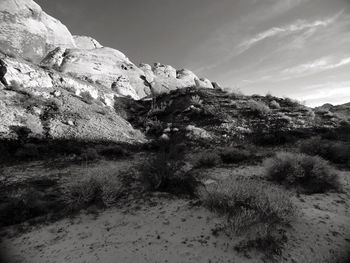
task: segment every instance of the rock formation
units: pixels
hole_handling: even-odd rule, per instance
[[[57,47],[75,48],[76,46],[72,36],[66,27],[61,22],[45,13],[34,1],[28,0],[0,0],[0,47],[2,52],[14,56],[19,55],[27,59],[35,61],[39,61],[51,50]]]
[[[77,35],[73,36],[75,43],[78,49],[89,49],[102,48],[103,46],[96,40],[90,37],[86,36],[75,36]]]
[[[0,138],[9,138],[17,136],[12,127],[26,127],[30,132],[31,136],[58,138],[100,139],[118,141],[138,141],[143,140],[142,134],[132,128],[130,124],[117,115],[112,109],[115,105],[117,97],[127,97],[138,100],[151,95],[155,95],[193,86],[205,88],[213,88],[212,83],[206,79],[200,79],[192,72],[188,70],[177,70],[171,66],[157,63],[152,66],[143,64],[138,67],[133,63],[121,52],[112,48],[104,47],[95,39],[85,36],[73,36],[64,24],[47,14],[33,0],[0,0],[0,50],[1,72],[0,98],[1,96]],[[52,108],[57,108],[54,115],[49,114],[50,118],[42,120]]]

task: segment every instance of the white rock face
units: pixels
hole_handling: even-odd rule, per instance
[[[82,92],[87,92],[95,99],[100,99],[108,106],[113,107],[115,94],[110,89],[83,81],[67,75],[61,74],[58,72],[46,70],[32,64],[12,58],[3,59],[7,69],[7,72],[4,78],[8,84],[12,85],[13,84],[19,85],[26,88],[35,88],[40,87],[45,96],[50,96],[49,93],[45,91],[51,88],[57,88],[69,90],[79,97]]]
[[[153,67],[147,64],[142,64],[138,67],[143,70],[146,80],[150,84],[153,94],[156,95],[173,90],[178,89],[184,88],[192,86],[197,86],[203,88],[213,88],[213,86],[209,80],[205,79],[199,79],[192,71],[184,69],[178,71],[171,66],[167,65],[163,65],[156,62]]]
[[[48,15],[32,0],[0,0],[0,49],[3,53],[21,57],[37,62],[41,61],[41,66],[61,72],[65,75],[65,82],[74,81],[68,76],[73,76],[88,83],[73,84],[77,86],[94,86],[105,87],[118,96],[129,96],[135,99],[139,99],[151,95],[156,95],[168,92],[172,90],[194,86],[206,88],[214,88],[208,79],[200,79],[192,72],[188,70],[177,70],[171,66],[155,63],[153,67],[146,64],[136,66],[121,52],[112,48],[104,47],[93,38],[85,36],[72,36],[66,27],[57,20]],[[47,71],[43,71],[21,63],[17,69],[14,65],[10,66],[11,70],[7,76],[9,80],[23,81],[23,85],[31,86],[40,85],[47,87],[54,85]],[[92,96],[97,96],[97,91],[91,92]],[[106,100],[110,102],[110,94]],[[102,94],[106,94],[103,90]]]
[[[139,99],[150,94],[150,91],[142,77],[144,76],[144,72],[133,64],[124,54],[117,50],[110,48],[104,47],[102,48],[98,48],[85,50],[81,49],[68,49],[63,52],[59,50],[49,54],[43,61],[42,64],[47,65],[55,65],[56,68],[63,73],[70,74],[78,78],[92,82],[98,83],[106,87],[112,88],[112,84],[118,83],[116,91],[119,96],[130,96],[135,99]],[[62,63],[59,66],[56,62],[58,61]]]
[[[75,48],[75,43],[73,38],[67,28],[56,19],[48,15],[32,0],[0,0],[0,49],[5,53],[15,55],[19,55],[27,59],[35,61],[40,61],[48,52],[57,47]]]
[[[0,88],[0,139],[18,138],[14,129],[21,128],[26,128],[31,131],[30,136],[44,138],[48,136],[51,138],[60,139],[105,140],[128,142],[144,141],[144,137],[141,132],[136,130],[125,120],[107,106],[113,107],[115,93],[110,89],[85,82],[52,70],[46,70],[25,61],[11,58],[3,59],[7,72],[4,78],[10,84],[9,88],[5,88],[1,83]],[[46,112],[45,102],[53,102],[59,106],[48,122],[43,122],[42,117]],[[84,93],[89,93],[91,97],[95,99],[91,104],[86,103],[79,97]],[[31,98],[36,102],[35,105],[28,105],[32,108],[29,110],[27,105],[23,105],[18,98],[26,99]],[[30,94],[25,96],[24,92]],[[105,105],[101,104],[102,101]]]
[[[96,40],[90,37],[86,36],[80,36],[74,35],[73,37],[76,45],[78,49],[89,49],[102,48],[103,46]]]

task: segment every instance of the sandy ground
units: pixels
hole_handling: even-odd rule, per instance
[[[262,256],[252,253],[250,258],[236,252],[233,247],[239,241],[240,237],[231,239],[222,234],[214,235],[213,231],[223,221],[214,214],[199,206],[195,206],[188,200],[171,199],[155,195],[151,202],[134,204],[128,208],[112,208],[97,214],[89,214],[85,212],[71,219],[66,219],[45,225],[40,225],[25,233],[6,237],[0,244],[0,251],[6,251],[7,255],[6,262],[31,262],[35,263],[46,262],[89,262],[93,263],[126,262],[262,262]],[[276,262],[324,263],[348,263],[350,248],[350,172],[339,172],[342,182],[345,187],[345,193],[331,193],[308,196],[306,195],[294,196],[293,200],[299,209],[299,213],[288,232],[288,240],[283,255]],[[261,167],[253,166],[234,168],[227,167],[210,169],[202,172],[211,174],[211,179],[216,180],[229,176],[242,175],[252,175],[259,176],[261,172]]]

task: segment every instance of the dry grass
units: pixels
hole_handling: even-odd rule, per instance
[[[283,246],[284,234],[283,227],[291,222],[295,213],[295,208],[286,192],[275,186],[263,182],[250,179],[230,179],[221,182],[215,187],[209,189],[207,193],[203,195],[203,202],[205,206],[223,216],[227,219],[224,229],[229,235],[246,235],[247,239],[237,246],[237,250],[244,250],[254,248],[269,254],[279,254]]]
[[[105,207],[109,207],[113,205],[123,193],[123,186],[118,171],[112,166],[108,166],[103,168],[100,167],[87,169],[64,185],[64,200],[69,210],[79,210],[95,204],[104,206]]]

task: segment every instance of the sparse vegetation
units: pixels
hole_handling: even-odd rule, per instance
[[[101,168],[89,168],[78,176],[69,180],[71,180],[64,185],[63,195],[64,201],[68,209],[73,211],[82,209],[92,205],[101,205],[105,207],[112,206],[122,194],[123,185],[117,171],[116,172],[115,167],[107,167]]]
[[[225,217],[226,221],[223,230],[231,236],[245,234],[246,240],[239,244],[236,249],[240,250],[247,248],[254,248],[266,253],[266,255],[279,254],[283,247],[283,241],[285,238],[283,228],[292,221],[295,212],[295,208],[286,192],[275,186],[252,179],[238,179],[230,178],[219,183],[217,187],[208,189],[208,192],[203,197],[203,202],[206,207],[215,212]]]
[[[203,153],[199,158],[196,164],[196,167],[200,168],[202,167],[206,168],[210,168],[216,166],[218,163],[219,159],[217,154],[213,153]]]
[[[240,163],[244,161],[246,161],[253,157],[253,154],[246,150],[234,148],[229,148],[227,149],[223,149],[223,150],[220,154],[221,160],[225,163]]]
[[[165,192],[177,195],[186,195],[194,198],[197,194],[197,186],[199,185],[199,181],[194,176],[191,172],[184,170],[184,149],[173,141],[169,141],[162,145],[160,150],[156,154],[145,161],[139,168],[141,182],[144,184],[146,190],[150,191]]]
[[[160,136],[163,132],[163,123],[156,118],[152,118],[154,119],[146,119],[144,126],[146,127],[146,133],[149,135]]]
[[[319,136],[318,136],[305,140],[300,143],[299,148],[301,152],[310,155],[315,156],[317,155],[334,163],[338,164],[342,164],[350,166],[350,144],[346,142],[338,141],[334,141],[323,139]]]
[[[191,104],[195,106],[199,106],[202,105],[203,101],[199,95],[195,95],[191,97]]]
[[[302,189],[308,193],[321,193],[333,189],[339,189],[339,184],[337,176],[333,168],[323,159],[317,156],[311,156],[303,154],[280,152],[275,157],[264,160],[264,165],[267,177],[273,181],[283,184],[288,187],[295,187]]]
[[[271,111],[269,107],[264,103],[260,101],[256,101],[251,99],[247,103],[247,107],[251,113],[252,113],[258,116],[264,116],[270,113]]]
[[[270,102],[270,108],[275,109],[280,109],[281,107],[279,103],[277,101],[273,100]]]

